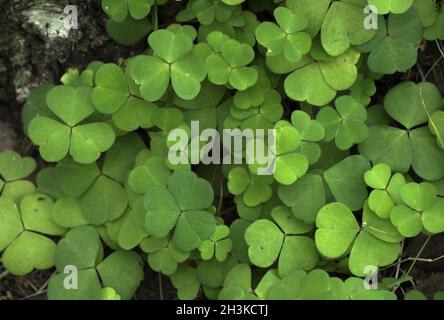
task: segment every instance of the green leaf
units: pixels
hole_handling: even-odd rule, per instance
[[[102,170],[105,175],[123,184],[125,183],[128,173],[134,165],[134,160],[141,150],[145,148],[144,143],[140,136],[134,133],[130,133],[117,139],[115,144],[107,151]]]
[[[144,202],[144,206],[147,212],[145,223],[149,234],[159,238],[165,237],[172,229],[175,225],[180,214],[180,210],[173,196],[163,188],[157,187],[151,187],[146,193]]]
[[[185,265],[180,265],[176,272],[172,275],[171,280],[174,287],[177,288],[177,294],[179,299],[184,300],[190,300],[195,299],[198,294],[200,288],[200,284],[198,280],[197,275],[196,269],[190,267]]]
[[[36,193],[23,197],[20,203],[20,210],[24,228],[29,231],[33,231],[49,235],[62,235],[65,233],[66,229],[59,226],[52,220],[51,213],[53,209],[53,200],[49,197],[43,194]]]
[[[366,288],[365,284],[365,280],[357,278],[352,277],[345,280],[345,284],[347,291],[348,296],[349,294],[349,299],[354,300],[396,300],[396,295],[392,292],[385,290],[379,290],[381,289],[374,290],[370,290]]]
[[[58,274],[52,277],[51,278],[48,285],[48,300],[101,300],[101,290],[102,290],[99,278],[98,279],[97,272],[93,269],[89,269],[85,270],[78,271],[78,278],[77,282],[78,290],[67,290],[65,287],[66,274]]]
[[[115,220],[121,216],[127,208],[128,202],[128,197],[126,191],[120,184],[105,176],[100,176],[89,190],[81,197],[80,202],[85,217],[92,225],[100,225],[106,222]]]
[[[80,196],[86,192],[93,183],[98,177],[100,175],[100,171],[98,167],[95,163],[91,164],[81,164],[77,163],[71,159],[68,158],[64,160],[59,162],[55,168],[55,179],[57,184],[60,188],[63,193],[70,196],[76,197]]]
[[[368,65],[371,70],[378,73],[388,74],[392,74],[396,72],[404,72],[414,65],[417,59],[417,47],[422,38],[423,30],[418,14],[415,8],[411,8],[410,10],[402,14],[389,14],[387,26],[384,21],[380,22],[378,26],[378,34],[373,40],[360,49],[365,52],[371,51],[368,60]]]
[[[304,63],[299,63],[296,68],[291,68],[290,71],[297,69],[285,79],[284,87],[286,94],[292,99],[298,101],[305,101],[315,106],[324,106],[334,99],[338,90],[344,90],[349,88],[353,85],[357,78],[357,70],[355,66],[359,59],[359,53],[352,49],[331,60],[317,62],[308,58]],[[278,63],[282,63],[280,60]]]
[[[375,34],[375,30],[370,29],[366,29],[363,22],[365,17],[363,6],[358,5],[344,1],[339,1],[332,3],[329,9],[322,24],[321,35],[322,44],[327,53],[332,56],[337,56],[343,53],[352,45],[360,45],[365,43],[372,39]]]
[[[345,254],[349,249],[360,229],[353,214],[348,207],[341,203],[338,202],[325,205],[319,212],[316,218],[316,222],[317,230],[315,236],[316,245],[320,253],[327,258],[338,258]]]
[[[24,230],[21,219],[19,211],[17,206],[12,200],[1,197],[0,200],[0,228],[2,231],[0,234],[0,252],[4,249]]]
[[[421,215],[413,210],[403,205],[394,207],[391,211],[390,220],[397,229],[398,229],[399,233],[406,237],[413,237],[418,235],[422,231],[422,227]]]
[[[299,13],[293,13],[291,10],[284,7],[280,7],[274,10],[275,17],[279,26],[277,26],[273,23],[269,22],[265,22],[259,25],[256,30],[255,33],[257,40],[260,44],[268,49],[267,54],[274,56],[283,53],[286,59],[291,62],[298,62],[306,54],[310,51],[312,41],[308,33],[302,31],[308,26],[308,22],[304,15]]]
[[[355,155],[346,158],[329,169],[324,174],[324,178],[331,192],[336,200],[345,204],[353,211],[361,209],[368,194],[364,180],[364,173],[371,168],[366,158],[360,155]]]
[[[144,193],[152,187],[155,186],[167,186],[167,181],[170,175],[170,169],[166,166],[165,159],[163,158],[154,157],[146,161],[143,165],[139,165],[130,172],[128,179],[128,183],[132,190],[138,193]]]
[[[62,197],[55,203],[53,207],[51,212],[51,216],[55,223],[63,227],[68,228],[72,228],[80,226],[89,224],[88,220],[84,217],[83,211],[79,202],[76,198],[70,197]]]
[[[181,210],[198,210],[207,208],[212,204],[214,196],[213,189],[209,183],[192,172],[178,171],[171,176],[168,181],[168,188],[175,199],[178,205]]]
[[[444,112],[437,111],[432,113],[429,117],[429,128],[432,133],[432,134],[436,136],[436,141],[438,145],[441,149],[444,149]]]
[[[309,223],[305,223],[305,222],[299,219],[294,217],[288,207],[282,206],[275,206],[271,212],[271,216],[273,219],[286,235],[295,235],[307,233],[313,229],[313,224]]]
[[[148,19],[137,20],[127,17],[123,22],[117,22],[111,19],[107,20],[105,27],[107,32],[111,38],[119,44],[127,46],[133,45],[145,38],[152,29],[152,25]]]
[[[35,191],[35,187],[33,183],[29,181],[25,180],[17,180],[19,181],[15,181],[7,183],[6,183],[2,191],[2,197],[7,198],[12,200],[16,203],[19,203],[21,199],[25,196],[29,194],[31,194]]]
[[[91,268],[95,266],[100,253],[101,253],[102,247],[98,233],[92,226],[82,226],[73,229],[68,232],[63,239],[59,241],[55,255],[57,271],[63,273],[66,266],[74,266],[80,270]]]
[[[400,253],[400,243],[389,243],[378,239],[366,231],[362,231],[358,236],[350,254],[349,265],[350,270],[354,275],[362,277],[368,276],[369,266],[380,267],[389,265],[397,259]]]
[[[198,248],[202,241],[209,238],[213,233],[215,229],[215,221],[214,217],[211,213],[204,211],[189,211],[181,214],[177,222],[176,228],[174,232],[173,239],[178,248],[183,251],[188,252]]]
[[[170,73],[170,69],[168,65],[157,57],[143,55],[132,58],[127,66],[131,77],[140,87],[140,93],[145,100],[152,102],[159,100],[165,93],[169,85]]]
[[[142,19],[148,15],[151,9],[151,7],[155,2],[155,0],[128,0],[128,6],[129,12],[134,19]]]
[[[130,251],[124,251],[120,250],[113,253],[97,266],[97,271],[105,287],[113,287],[119,295],[124,299],[128,300],[132,298],[144,276],[142,260],[137,253]]]
[[[42,158],[49,162],[56,162],[62,160],[68,154],[70,143],[70,137],[71,131],[69,127],[64,125],[57,121],[46,117],[37,117],[30,122],[28,128],[28,134],[31,140],[36,144],[40,146],[39,151]]]
[[[245,240],[249,247],[248,254],[251,261],[255,265],[263,268],[270,267],[279,255],[284,239],[284,235],[278,227],[272,222],[268,220],[262,219],[251,224],[245,232]]]
[[[291,207],[292,212],[295,217],[302,220],[307,223],[314,223],[318,212],[325,204],[325,193],[324,186],[321,176],[311,174],[307,174],[293,184],[288,186],[279,186],[278,191],[279,198],[288,206]]]
[[[171,77],[172,85],[176,94],[181,98],[185,100],[192,100],[197,97],[201,90],[201,82],[206,78],[207,72],[206,66],[200,58],[194,55],[187,55],[176,62],[172,65],[171,70]]]
[[[27,157],[22,157],[17,153],[11,150],[8,150],[0,152],[0,177],[6,181],[11,181],[21,179],[26,177],[30,175],[34,171],[36,167],[36,163],[34,159]]]
[[[316,267],[319,260],[319,257],[314,240],[308,237],[302,236],[291,236],[285,238],[280,254],[278,266],[278,271],[280,276],[283,277],[288,274],[295,269],[299,269],[307,271],[311,270]]]
[[[97,72],[95,78],[95,86],[92,92],[92,98],[94,105],[100,113],[107,114],[112,114],[118,111],[129,97],[128,86],[126,78],[124,73],[118,65],[110,63],[111,64],[103,64]]]
[[[359,104],[352,96],[340,96],[335,102],[336,110],[330,107],[325,107],[321,109],[316,118],[324,127],[326,132],[325,140],[329,141],[335,138],[335,142],[340,150],[345,150],[351,148],[353,144],[356,144],[364,141],[368,135],[368,129],[365,123],[367,117],[367,113],[363,105]]]
[[[94,112],[94,108],[92,100],[92,88],[83,86],[77,88],[70,86],[65,86],[61,85],[53,88],[49,91],[46,97],[46,102],[51,111],[67,124],[69,126],[74,126],[89,116]]]
[[[390,180],[392,173],[391,175],[391,170],[389,166],[385,164],[381,163],[376,165],[370,170],[365,173],[364,178],[365,181],[367,185],[374,189],[386,189]]]
[[[442,199],[438,197],[438,200],[430,207],[423,212],[422,216],[422,220],[424,228],[429,232],[434,234],[444,232],[444,216],[443,212],[444,207],[444,203]]]
[[[24,231],[7,247],[2,256],[2,261],[6,269],[12,274],[18,276],[22,276],[30,273],[33,269],[42,270],[48,269],[54,266],[54,259],[56,247],[55,243],[50,239],[42,235],[32,232]]]
[[[186,35],[181,33],[177,34],[168,30],[157,30],[149,35],[148,41],[150,46],[158,57],[171,64],[187,54],[192,50],[192,40]]]
[[[417,211],[421,212],[425,210],[431,206],[435,201],[437,196],[437,192],[436,188],[432,184],[423,182],[425,183],[408,183],[402,187],[400,194],[402,201],[406,204],[411,208]]]
[[[332,283],[328,275],[324,270],[318,269],[312,270],[311,272],[307,273],[301,270],[294,269],[279,282],[275,284],[271,287],[267,296],[267,299],[274,300],[317,300],[325,298],[328,293],[332,288]]]
[[[106,151],[115,143],[115,134],[111,127],[104,123],[93,123],[79,126],[72,129],[71,138],[70,154],[72,155],[74,160],[80,163],[91,163],[95,161],[100,157],[101,153]]]
[[[415,0],[398,1],[400,0],[369,0],[368,3],[376,7],[378,15],[379,14],[386,14],[390,12],[397,14],[400,14],[406,12],[412,5],[414,1]]]
[[[385,97],[384,102],[384,107],[386,111],[392,118],[400,123],[408,129],[415,127],[428,121],[434,112],[442,108],[442,97],[439,91],[434,84],[426,82],[416,84],[412,82],[403,82],[390,90]]]
[[[403,240],[403,236],[399,233],[395,226],[391,223],[389,219],[384,219],[378,216],[371,210],[367,204],[364,207],[362,221],[363,229],[375,237],[383,241],[393,243],[398,243]]]

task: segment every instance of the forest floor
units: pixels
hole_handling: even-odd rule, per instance
[[[44,83],[57,83],[67,68],[83,69],[93,60],[118,63],[131,56],[144,51],[146,43],[130,48],[117,45],[107,35],[105,29],[106,16],[100,9],[100,0],[0,0],[0,19],[1,23],[0,38],[0,151],[7,149],[14,149],[24,155],[37,156],[36,151],[23,134],[20,116],[20,111],[30,91]],[[420,81],[425,79],[438,85],[444,95],[444,52],[440,51],[444,46],[430,42],[421,49],[418,64],[405,75],[385,78],[383,82],[378,83],[379,92],[374,102],[381,102],[383,96],[393,85],[402,80]],[[439,258],[444,256],[444,235],[439,235],[432,238],[423,251],[421,257],[433,259],[431,262],[417,262],[411,271],[416,280],[416,287],[428,294],[444,289],[444,259]],[[0,300],[9,299],[46,299],[47,282],[53,271],[36,271],[25,277],[14,277],[8,274],[0,261]],[[176,293],[168,279],[146,268],[144,281],[136,295],[136,299],[175,299]],[[56,28],[63,16],[63,8],[69,4],[76,5],[78,9],[79,29],[70,31],[68,35],[58,33]],[[403,257],[415,257],[427,238],[422,236],[405,242],[403,253]],[[164,21],[171,20],[175,13],[175,7],[165,11]],[[409,268],[411,262],[407,261],[399,265],[400,272]]]

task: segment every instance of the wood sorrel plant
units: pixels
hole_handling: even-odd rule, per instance
[[[33,91],[22,111],[23,129],[48,165],[41,168],[35,180],[27,178],[37,169],[34,160],[11,151],[0,152],[0,248],[3,266],[14,276],[54,267],[56,271],[48,283],[49,299],[132,299],[143,277],[143,264],[171,278],[180,299],[193,299],[202,295],[210,299],[398,299],[409,287],[411,267],[403,274],[402,245],[422,233],[429,237],[444,231],[444,121],[443,98],[435,83],[427,82],[428,72],[419,83],[407,81],[393,85],[382,99],[374,81],[384,81],[384,76],[412,69],[417,61],[419,44],[427,39],[442,52],[440,40],[444,40],[444,5],[443,1],[315,0],[185,0],[175,21],[161,21],[164,0],[101,0],[108,17],[107,30],[118,43],[131,44],[147,38],[147,51],[118,64],[94,61],[81,72],[70,69],[57,85],[45,85]],[[170,138],[174,130],[191,134],[191,123],[199,122],[199,134],[210,128],[221,136],[224,130],[275,132],[274,169],[271,175],[256,174],[261,164],[247,160],[245,150],[255,137],[236,150],[242,161],[232,163],[172,162],[169,153],[193,150],[183,154],[190,158],[203,151],[222,152],[213,139],[195,140],[188,135],[179,147]],[[377,10],[378,28],[365,28],[370,4]],[[376,273],[380,280],[377,290],[365,282]],[[425,298],[422,294],[412,290],[405,298]]]

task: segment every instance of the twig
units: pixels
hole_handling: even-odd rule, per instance
[[[424,79],[427,79],[428,77],[440,62],[443,60],[444,56],[444,55],[441,55],[435,62],[431,67],[424,77]]]
[[[428,243],[430,241],[431,237],[432,236],[428,236],[426,240],[420,249],[417,255],[413,261],[409,268],[405,274],[405,276],[408,276],[412,270],[417,260],[420,259],[420,256]],[[397,291],[395,290],[401,285],[399,284],[398,284],[394,287],[393,292]]]
[[[38,296],[46,293],[47,291],[45,290],[41,292],[36,292],[32,294],[22,298],[17,299],[19,300],[27,300],[36,296]]]
[[[425,76],[423,71],[419,63],[417,63],[416,65],[417,67],[417,71],[418,69],[420,76],[421,74],[422,81],[425,81]]]
[[[441,55],[434,63],[429,70],[425,76],[426,80],[430,74],[436,67],[444,58],[444,50],[442,49],[438,40],[435,40],[435,42],[439,51]]]
[[[0,276],[0,280],[7,276],[9,273],[8,271],[5,271],[1,273]]]
[[[435,40],[436,44],[438,48],[438,49],[443,57],[444,57],[444,50],[441,48],[440,43],[438,40]]]
[[[380,270],[385,270],[394,266],[410,261],[416,261],[428,263],[432,263],[438,261],[442,259],[444,259],[444,255],[434,258],[421,258],[409,257],[392,264]]]
[[[223,203],[223,199],[224,193],[223,195],[224,187],[223,189],[224,185],[223,183],[224,181],[223,176],[220,181],[219,198],[218,206],[217,211],[217,215],[219,215],[220,214]]]
[[[45,281],[45,283],[39,288],[38,292],[43,292],[47,287],[51,278],[54,276],[55,272]]]
[[[401,244],[400,256],[399,257],[397,266],[395,275],[395,279],[398,279],[399,275],[400,268],[401,264],[402,255],[404,244],[404,239]]]
[[[30,279],[27,279],[26,281],[32,288],[36,293],[40,291],[35,287],[35,286]]]

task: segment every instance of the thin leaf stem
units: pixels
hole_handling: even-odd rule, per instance
[[[152,25],[153,31],[154,31],[158,30],[159,26],[158,21],[158,8],[157,1],[155,1],[152,8]]]
[[[420,257],[423,251],[430,240],[431,238],[431,236],[428,236],[415,258],[409,268],[405,274],[405,276],[408,276],[412,270],[414,266]],[[394,288],[393,292],[394,291],[395,292],[400,285],[401,284],[397,284]]]

